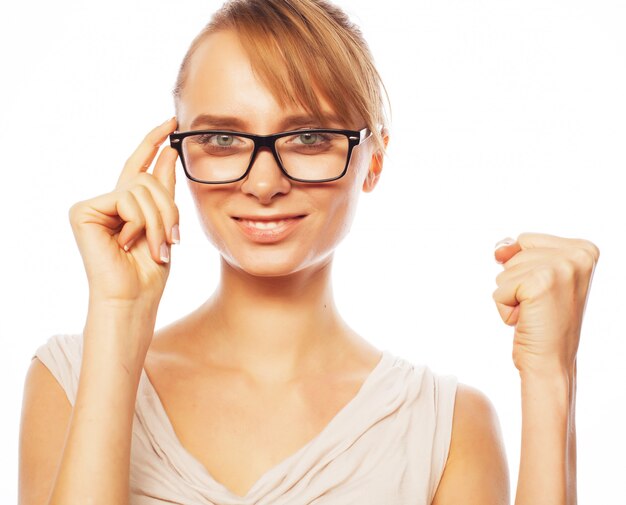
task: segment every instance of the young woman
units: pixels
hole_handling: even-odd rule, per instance
[[[90,299],[86,323],[82,335],[56,335],[38,349],[26,379],[20,443],[20,504],[349,504],[509,504],[509,477],[496,412],[480,391],[374,348],[347,325],[334,303],[330,275],[334,250],[349,230],[361,191],[373,191],[381,174],[388,135],[380,81],[361,33],[336,6],[313,0],[240,0],[227,3],[193,42],[181,66],[175,92],[176,116],[153,129],[129,158],[113,191],[71,206],[70,220],[89,280]],[[496,260],[504,264],[493,296],[503,321],[516,328],[512,359],[522,378],[523,430],[516,505],[576,503],[574,407],[577,345],[598,248],[589,241],[526,233],[496,250]],[[178,213],[174,198],[176,160],[179,156],[206,235],[221,253],[220,284],[202,305],[174,323],[155,331],[156,312],[169,274],[171,245],[179,241]],[[170,146],[156,153],[169,136]]]

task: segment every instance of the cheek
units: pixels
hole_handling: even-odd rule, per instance
[[[208,191],[204,188],[200,188],[190,180],[189,188],[196,208],[198,219],[206,236],[215,247],[222,251],[226,250],[226,244],[222,237],[226,236],[220,226],[224,226],[224,222],[210,217],[215,213],[214,209],[218,209],[223,207],[221,203],[222,198],[220,189],[212,189]]]
[[[352,177],[352,180],[346,179],[346,184],[327,195],[325,208],[326,216],[326,228],[324,232],[331,242],[337,243],[343,239],[349,232],[355,215],[360,194],[360,187]]]
[[[355,217],[360,193],[360,187],[358,188],[353,187],[344,194],[341,211],[343,214],[341,232],[342,239],[350,230]]]
[[[349,171],[343,181],[341,190],[334,199],[335,211],[339,215],[343,215],[343,227],[346,234],[349,231],[355,216],[358,203],[362,190],[364,180],[367,174],[368,167],[365,161],[364,151],[359,151],[357,146],[354,151],[350,162]]]

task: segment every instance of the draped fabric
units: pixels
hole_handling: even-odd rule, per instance
[[[354,398],[338,412],[320,433],[297,451],[263,474],[244,496],[238,496],[214,479],[202,464],[183,447],[176,434],[156,391],[143,369],[138,389],[132,435],[130,481],[132,505],[182,504],[187,505],[336,505],[343,504],[378,505],[430,505],[443,472],[449,449],[457,381],[456,376],[434,374],[427,365],[415,365],[384,350],[379,362],[369,375]],[[82,356],[82,334],[53,335],[34,353],[51,372],[64,390],[71,404],[75,402]]]

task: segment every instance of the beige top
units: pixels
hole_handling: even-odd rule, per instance
[[[449,449],[457,379],[454,375],[436,375],[425,365],[416,366],[384,350],[381,359],[352,400],[344,406],[319,434],[296,452],[263,474],[244,497],[237,496],[215,480],[201,464],[180,443],[157,395],[144,370],[139,383],[132,435],[130,481],[132,505],[182,504],[187,505],[342,505],[349,504],[372,505],[430,505],[443,472]],[[82,334],[53,335],[34,353],[52,373],[65,391],[71,404],[75,403],[82,355]]]

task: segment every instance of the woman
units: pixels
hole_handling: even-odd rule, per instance
[[[193,42],[183,62],[175,90],[176,116],[151,131],[127,161],[114,191],[71,206],[70,219],[90,285],[89,311],[82,336],[56,336],[38,350],[26,380],[20,451],[20,503],[246,504],[250,503],[501,504],[509,502],[508,472],[496,415],[488,399],[477,390],[375,349],[344,322],[334,304],[330,276],[333,252],[350,228],[360,192],[374,190],[381,173],[388,134],[379,79],[364,41],[342,12],[325,2],[306,0],[246,0],[227,3]],[[523,433],[516,504],[575,503],[575,444],[574,415],[576,353],[586,299],[599,251],[590,241],[524,233],[495,252],[504,268],[493,296],[504,323],[516,326],[513,357],[522,379]],[[180,159],[206,235],[222,254],[220,284],[203,305],[169,326],[153,331],[159,302],[169,274],[171,244],[180,241],[174,193],[176,157]],[[167,136],[172,147],[162,148],[151,175],[148,171]]]

